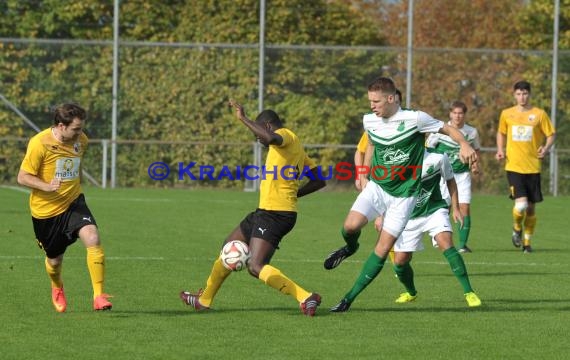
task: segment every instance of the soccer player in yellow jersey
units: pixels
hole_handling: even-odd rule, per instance
[[[52,295],[52,302],[57,312],[66,312],[67,304],[61,275],[63,258],[67,247],[80,238],[87,249],[87,264],[93,287],[93,310],[110,310],[112,305],[108,300],[109,295],[103,293],[104,277],[104,254],[99,237],[96,222],[85,201],[80,182],[81,163],[87,144],[87,138],[83,131],[86,118],[86,111],[75,103],[67,103],[55,107],[53,126],[39,133],[30,139],[17,179],[18,183],[32,189],[30,197],[30,206],[34,231],[38,244],[46,253],[45,264],[46,270],[51,281]]]
[[[297,199],[325,187],[325,181],[321,179],[315,162],[307,156],[297,135],[283,126],[282,121],[273,110],[263,110],[253,122],[246,115],[241,105],[231,99],[230,104],[235,109],[237,117],[258,139],[261,143],[269,148],[265,164],[268,173],[261,176],[259,205],[257,209],[246,216],[241,222],[227,237],[224,244],[232,240],[240,240],[248,244],[251,255],[247,265],[248,272],[252,275],[283,294],[292,296],[300,305],[301,311],[308,316],[313,316],[321,301],[321,296],[316,293],[310,293],[269,263],[283,237],[293,229],[297,216]],[[198,311],[209,309],[217,292],[226,278],[230,275],[231,271],[225,268],[219,257],[214,262],[211,272],[206,282],[206,287],[195,295],[185,290],[179,294],[183,302]],[[299,179],[303,173],[309,181],[299,188]]]
[[[513,227],[512,242],[515,247],[522,247],[524,253],[532,252],[531,243],[537,220],[535,210],[535,204],[543,200],[541,189],[541,162],[551,149],[555,139],[555,129],[549,117],[545,111],[530,104],[531,86],[528,81],[519,81],[514,86],[514,95],[517,105],[502,111],[500,116],[497,134],[497,146],[496,159],[500,161],[506,160],[505,168],[510,189],[510,197],[514,199],[513,216]]]

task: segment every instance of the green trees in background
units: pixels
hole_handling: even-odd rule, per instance
[[[173,165],[181,161],[214,165],[251,163],[251,134],[238,123],[227,106],[229,97],[241,101],[252,119],[258,113],[259,0],[190,1],[174,0],[157,2],[131,0],[120,2],[120,75],[118,139],[178,141],[179,145],[120,145],[118,155],[118,186],[155,185],[145,174],[151,161],[164,161]],[[393,76],[401,88],[405,90],[407,1],[317,0],[309,2],[298,0],[268,0],[266,4],[264,107],[276,110],[307,143],[354,144],[361,134],[361,115],[369,110],[365,91],[368,80],[377,75]],[[548,109],[550,97],[550,57],[479,51],[434,51],[428,49],[551,49],[552,42],[542,34],[552,34],[552,11],[549,1],[493,2],[478,0],[472,2],[434,0],[415,2],[414,62],[411,104],[445,120],[448,102],[460,98],[470,107],[469,118],[479,129],[485,146],[494,146],[494,132],[499,110],[511,104],[510,90],[515,79],[526,77],[535,85],[535,103]],[[27,43],[5,41],[0,44],[0,92],[42,128],[50,125],[49,106],[67,100],[75,100],[88,108],[90,116],[87,132],[91,138],[111,138],[113,5],[111,1],[8,0],[0,3],[0,33],[4,37],[45,40]],[[0,165],[5,181],[13,181],[23,150],[7,140],[0,143]],[[34,133],[10,110],[0,105],[0,136],[29,137]],[[350,152],[331,149],[314,150],[323,165],[350,159]],[[90,151],[92,172],[99,172],[101,149],[94,145]],[[212,141],[228,142],[234,146],[182,145],[185,141]],[[567,85],[568,59],[561,63],[562,83]],[[87,45],[76,41],[54,44],[44,39],[89,40]],[[569,6],[563,7],[563,19],[570,19]],[[309,45],[338,47],[309,49]],[[567,95],[568,88],[564,84],[559,91]],[[568,49],[569,38],[560,42]],[[560,103],[564,115],[568,105]]]

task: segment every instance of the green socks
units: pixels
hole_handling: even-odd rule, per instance
[[[417,292],[414,283],[414,275],[413,270],[409,262],[403,265],[394,265],[393,268],[397,276],[400,281],[404,286],[409,294],[413,296],[417,294]]]
[[[344,226],[341,230],[341,232],[342,236],[346,243],[349,250],[353,252],[353,253],[357,251],[359,247],[358,239],[359,239],[361,232],[359,229],[356,233],[348,234],[344,228]]]
[[[473,292],[473,290],[470,283],[465,264],[462,257],[458,252],[456,248],[453,246],[443,252],[444,256],[450,265],[452,271],[455,276],[459,281],[463,289],[464,293]]]
[[[386,260],[379,257],[373,251],[368,258],[364,264],[362,270],[352,288],[344,297],[351,304],[355,299],[374,279],[378,275],[382,269]]]
[[[468,216],[463,217],[463,226],[459,228],[459,248],[462,248],[466,246],[469,237],[471,222],[471,218],[468,214]]]

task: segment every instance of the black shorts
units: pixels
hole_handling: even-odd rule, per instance
[[[507,171],[507,177],[510,189],[510,198],[513,199],[524,197],[526,197],[530,203],[538,203],[543,201],[543,196],[541,190],[541,173],[523,174],[515,172]]]
[[[245,237],[248,238],[254,237],[263,239],[271,243],[277,249],[282,238],[293,229],[296,222],[297,214],[296,212],[288,211],[274,211],[259,209],[257,209],[245,217],[240,224],[240,228]]]
[[[96,225],[95,219],[86,204],[84,195],[80,194],[77,199],[73,201],[65,212],[54,217],[43,219],[32,218],[35,235],[39,246],[44,250],[48,258],[54,258],[64,253],[67,247],[72,244],[77,240],[79,230],[83,227],[91,224]]]

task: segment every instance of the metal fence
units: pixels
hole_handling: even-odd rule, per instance
[[[183,142],[119,140],[117,144],[119,163],[124,164],[117,169],[117,187],[219,188],[230,188],[254,190],[253,182],[257,180],[258,173],[255,164],[258,148],[254,142],[247,143]],[[356,145],[306,144],[306,151],[317,160],[324,157],[331,159],[325,163],[320,163],[322,173],[327,179],[329,190],[353,190],[354,178],[338,171],[339,164],[352,164]],[[481,176],[474,176],[473,192],[477,194],[508,194],[508,186],[503,165],[494,159],[495,148],[487,147],[481,149],[481,162],[484,170]],[[84,161],[84,176],[94,185],[105,188],[109,186],[110,156],[110,141],[106,139],[91,140]],[[12,157],[0,157],[0,183],[13,184],[23,156],[28,138],[0,138],[0,147],[5,146],[18,150]],[[558,149],[559,161],[561,165],[559,182],[561,195],[570,195],[570,149]],[[222,161],[217,163],[208,162],[202,155],[213,149],[222,153],[237,146],[248,160],[239,163]],[[543,184],[550,182],[549,173],[543,171]],[[547,195],[551,192],[543,185],[543,190]],[[123,161],[125,157],[131,157],[133,161]],[[136,154],[150,154],[142,157]],[[548,158],[543,162],[548,165]]]
[[[441,119],[447,118],[447,104],[454,99],[465,99],[469,107],[468,122],[479,130],[484,148],[485,177],[476,186],[476,192],[501,193],[505,185],[502,169],[492,159],[491,149],[494,145],[496,124],[500,109],[511,103],[512,80],[522,74],[530,75],[537,105],[550,109],[554,64],[552,51],[532,51],[516,49],[458,49],[356,46],[172,43],[133,41],[97,41],[48,39],[0,38],[0,44],[14,46],[24,54],[32,48],[50,57],[25,57],[20,60],[31,64],[37,73],[25,85],[25,90],[32,94],[40,80],[47,80],[38,91],[53,95],[53,102],[73,97],[89,104],[90,111],[89,136],[104,140],[94,140],[86,158],[85,166],[92,181],[102,186],[233,186],[240,181],[214,183],[210,181],[154,181],[148,177],[148,165],[157,161],[173,164],[188,161],[211,162],[212,154],[223,153],[229,144],[212,142],[207,132],[185,137],[175,133],[169,138],[149,136],[145,138],[134,129],[122,127],[122,120],[140,114],[152,114],[156,108],[174,107],[166,95],[153,87],[157,83],[180,85],[192,97],[199,97],[199,104],[212,103],[212,94],[236,91],[247,95],[247,100],[260,106],[277,103],[276,89],[282,89],[283,77],[280,66],[294,59],[301,62],[287,73],[287,79],[294,79],[285,91],[313,99],[306,106],[319,105],[350,109],[352,116],[345,121],[353,123],[340,130],[346,135],[331,144],[304,132],[303,122],[297,123],[295,129],[303,138],[322,145],[307,145],[311,153],[328,165],[343,161],[352,161],[354,146],[361,134],[361,114],[368,109],[364,95],[365,83],[372,76],[381,74],[393,77],[406,95],[405,104],[414,105]],[[46,128],[51,124],[45,110],[52,102],[22,102],[16,91],[10,96],[6,90],[11,84],[4,84],[0,92],[4,105],[0,107],[0,171],[2,182],[12,183],[25,150],[25,139],[33,135],[36,128]],[[565,119],[558,119],[559,145],[549,161],[544,163],[544,183],[551,193],[570,194],[570,156],[564,148],[570,146]],[[240,150],[239,160],[229,161],[234,164],[259,164],[262,152],[260,148],[245,140],[230,145]],[[64,91],[58,85],[59,80],[51,71],[55,64],[76,63],[69,78],[76,83]],[[215,75],[246,65],[252,68],[247,82],[227,85],[224,77]],[[570,51],[559,51],[556,56],[561,64],[570,64]],[[570,79],[570,67],[561,65],[558,78]],[[181,60],[192,59],[193,73],[179,67]],[[147,103],[133,103],[133,99],[143,91],[148,98]],[[3,78],[12,78],[14,70],[0,66]],[[525,67],[525,63],[536,63],[537,58],[544,66],[536,69]],[[570,106],[565,98],[559,98],[558,109],[566,109]],[[323,78],[309,84],[302,81],[316,74]],[[245,57],[258,58],[260,63],[242,63]],[[95,78],[87,75],[87,68],[97,68]],[[210,165],[221,166],[225,159],[219,158]],[[174,105],[187,112],[184,101]],[[242,179],[245,189],[256,187]],[[160,121],[160,116],[149,117],[149,121]],[[448,63],[460,65],[450,70]],[[197,94],[195,88],[207,90]],[[561,118],[568,112],[558,111]],[[347,186],[341,181],[337,186]],[[111,175],[116,170],[116,179]]]

